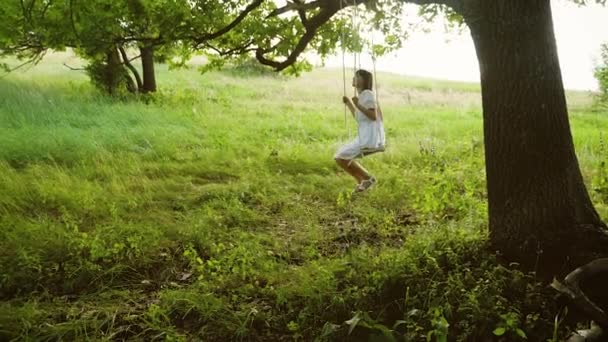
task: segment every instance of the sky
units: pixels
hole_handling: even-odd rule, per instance
[[[377,70],[409,75],[454,80],[479,82],[478,64],[470,34],[467,28],[461,32],[446,32],[441,22],[433,24],[431,33],[413,32],[403,48],[393,54],[384,56],[377,61]],[[597,90],[598,86],[592,71],[599,59],[600,44],[608,41],[608,8],[592,5],[585,7],[580,7],[566,0],[552,0],[554,23],[560,61],[564,82],[566,89],[589,90]],[[341,55],[329,58],[324,65],[330,67],[341,67]],[[371,68],[371,57],[364,54],[362,58],[362,68]],[[406,15],[406,22],[415,22],[419,19],[414,15]],[[352,68],[352,56],[347,58],[347,67]],[[411,10],[414,14],[417,6],[411,5]]]

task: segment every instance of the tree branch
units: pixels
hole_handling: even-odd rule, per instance
[[[285,13],[292,11],[304,11],[321,7],[323,2],[328,2],[323,0],[318,0],[308,3],[303,3],[302,1],[298,1],[290,2],[285,6],[276,9],[269,14],[267,18],[278,16]],[[344,7],[346,7],[353,4],[344,4]],[[337,0],[338,2],[343,0]]]
[[[299,10],[298,8],[298,14],[302,23],[305,25],[307,25],[308,21],[305,10],[300,8]],[[304,4],[303,0],[294,0],[294,2],[300,4]]]
[[[15,67],[11,68],[7,67],[9,66],[5,64],[4,65],[7,69],[6,68],[6,73],[3,77],[9,74],[10,73],[20,69],[28,66],[32,67],[39,63],[42,58],[43,58],[45,53],[46,53],[46,50],[42,50],[35,55],[24,62]]]
[[[360,5],[371,1],[369,0],[362,0],[358,1],[354,0],[317,0],[307,3],[302,2],[302,0],[293,0],[293,2],[288,2],[288,4],[282,7],[276,9],[267,16],[267,18],[277,16],[292,11],[305,11],[322,7],[329,2],[342,3],[342,8],[346,8],[354,5],[355,3]],[[457,11],[462,8],[462,0],[399,0],[402,2],[420,5],[433,5],[431,4],[445,5]]]
[[[36,4],[36,0],[31,0],[28,10],[30,16],[29,18],[31,19],[32,14]]]
[[[328,1],[323,1],[320,12],[305,23],[303,23],[306,31],[287,58],[284,61],[280,62],[266,58],[265,54],[275,49],[256,49],[256,58],[261,64],[273,67],[277,71],[281,71],[294,64],[299,56],[306,48],[310,42],[314,38],[316,33],[321,26],[331,19],[332,16],[340,10],[340,0],[336,1],[332,0]]]
[[[276,9],[266,16],[266,19],[293,11],[297,11],[305,31],[287,57],[282,61],[274,60],[266,56],[276,50],[280,43],[268,48],[259,47],[252,48],[252,42],[246,42],[232,49],[224,50],[215,47],[208,42],[229,32],[242,22],[250,13],[262,4],[264,0],[253,0],[231,23],[215,32],[201,35],[189,35],[183,39],[194,41],[195,48],[209,48],[222,56],[232,55],[254,51],[256,59],[262,64],[273,68],[277,71],[281,71],[296,63],[298,58],[306,49],[317,33],[320,27],[326,23],[337,13],[342,9],[355,5],[364,5],[374,0],[313,0],[309,2],[305,0],[291,0],[284,6]],[[461,8],[463,0],[399,0],[403,2],[421,5],[439,4],[449,6],[457,11]],[[316,11],[312,18],[307,18],[307,11]],[[122,38],[122,42],[130,40]],[[135,41],[139,38],[130,38]]]
[[[143,83],[141,78],[137,70],[131,63],[131,59],[129,59],[127,54],[126,51],[122,45],[119,45],[118,48],[120,53],[123,60],[123,64],[129,69],[134,76],[136,81],[138,91],[141,91],[143,87]]]
[[[64,62],[63,65],[67,68],[73,71],[83,71],[87,69],[83,68],[76,68],[71,66]]]
[[[219,37],[225,34],[231,30],[239,24],[254,10],[260,6],[263,2],[263,0],[254,0],[251,4],[246,7],[231,23],[215,32],[208,34],[195,38],[196,43],[201,44],[205,42]]]
[[[462,12],[464,7],[463,0],[401,0],[402,2],[414,4],[419,5],[444,5],[451,8],[456,12],[462,14],[464,14]]]
[[[80,36],[77,30],[74,16],[73,3],[74,0],[69,0],[69,5],[70,21],[71,27],[76,39],[80,40]]]
[[[257,48],[253,47],[253,41],[249,41],[249,42],[241,46],[232,49],[226,50],[222,50],[208,43],[205,43],[205,46],[219,54],[221,56],[226,56],[241,55],[245,53],[250,52],[256,51]]]
[[[294,0],[286,5],[271,12],[267,17],[268,18],[292,11],[297,11],[305,28],[305,32],[287,58],[280,62],[265,57],[265,55],[273,51],[273,48],[265,49],[260,48],[256,50],[256,58],[261,64],[273,67],[277,71],[281,71],[294,64],[313,39],[319,28],[327,22],[338,12],[342,9],[355,5],[366,4],[372,0],[348,1],[350,0],[316,0],[305,4],[302,0]],[[404,2],[420,5],[440,4],[448,6],[457,12],[461,12],[462,8],[462,0],[400,0]],[[306,19],[305,10],[320,9],[320,12],[310,19]]]
[[[50,6],[53,4],[53,0],[48,0],[40,14],[40,19],[44,18],[45,15]]]
[[[31,5],[26,7],[26,6],[23,0],[20,0],[20,3],[22,11],[23,17],[29,21],[27,22],[31,21]]]

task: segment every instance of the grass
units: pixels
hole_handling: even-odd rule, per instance
[[[348,135],[340,102],[342,88],[340,71],[318,70],[295,79],[232,71],[201,75],[192,70],[169,71],[159,65],[160,94],[146,100],[117,100],[98,95],[82,73],[67,71],[60,65],[67,56],[55,53],[35,69],[0,79],[0,339],[5,340],[327,340],[359,340],[387,332],[413,341],[447,334],[451,340],[480,340],[500,328],[509,340],[516,340],[519,328],[531,341],[551,338],[553,317],[560,311],[551,291],[536,282],[533,276],[500,266],[486,244],[486,204],[479,86],[380,74],[381,92],[390,146],[386,153],[366,158],[363,163],[379,177],[379,186],[365,196],[350,197],[353,182],[332,163],[331,154]],[[568,93],[575,143],[583,172],[601,217],[608,218],[608,181],[603,132],[608,125],[607,114],[592,110],[587,93]]]

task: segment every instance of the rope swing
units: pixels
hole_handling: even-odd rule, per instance
[[[357,40],[354,46],[353,57],[353,74],[355,74],[358,69],[361,69],[361,55],[362,45],[360,41],[361,31],[359,22],[359,5],[358,0],[353,0],[353,9],[351,17],[351,28],[353,35]],[[373,77],[377,119],[384,121],[383,120],[383,115],[380,107],[378,91],[378,83],[376,63],[377,57],[374,48],[374,32],[372,32],[371,39],[372,48],[370,54],[372,60],[373,70]],[[343,96],[347,96],[346,65],[346,33],[343,25],[341,27],[342,64],[343,90]],[[344,110],[344,120],[345,128],[349,141],[351,138],[351,129],[348,123],[348,110],[345,103]],[[384,145],[378,148],[362,148],[362,157],[373,153],[385,151]],[[348,0],[342,0],[340,3],[340,10],[344,10],[344,3]],[[355,96],[357,96],[357,90],[354,89]],[[358,136],[360,139],[360,135],[358,131]]]

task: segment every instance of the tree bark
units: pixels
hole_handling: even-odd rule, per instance
[[[142,92],[145,93],[155,92],[157,89],[155,76],[154,59],[154,45],[145,45],[140,47],[143,75],[143,83]]]
[[[570,127],[553,26],[550,0],[463,0],[462,13],[470,29],[480,66],[483,110],[487,187],[488,193],[490,237],[492,243],[508,260],[520,262],[532,269],[563,274],[595,257],[608,255],[608,236],[604,225],[590,201],[576,158]]]
[[[109,49],[106,53],[106,63],[107,63],[103,77],[104,78],[103,82],[107,93],[112,96],[115,95],[122,79],[121,70],[122,72],[122,66],[120,61],[120,57],[116,49]]]

